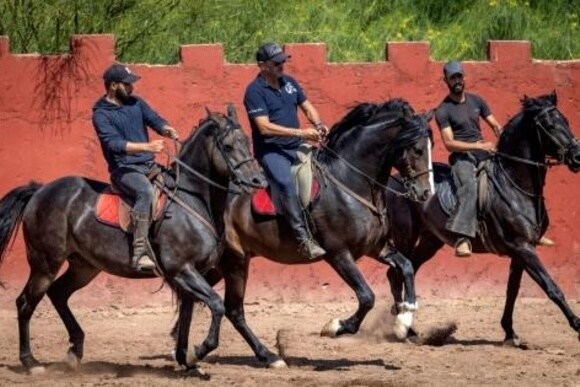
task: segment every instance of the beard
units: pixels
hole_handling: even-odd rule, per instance
[[[131,96],[132,95],[125,90],[120,88],[117,88],[115,91],[115,97],[124,104],[125,104],[130,100]]]
[[[461,94],[464,90],[464,82],[458,82],[453,85],[448,86],[449,89],[451,93],[457,95]]]

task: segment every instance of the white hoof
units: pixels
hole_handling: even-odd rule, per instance
[[[409,311],[405,311],[407,312],[402,312],[398,314],[396,318],[394,327],[393,329],[394,333],[399,340],[404,340],[407,336],[409,330],[412,326],[414,317],[413,312]]]
[[[337,336],[337,333],[340,328],[340,321],[338,318],[332,320],[324,326],[320,334],[322,336],[331,337],[333,338]]]
[[[193,350],[187,352],[186,361],[186,363],[188,367],[192,367],[196,366],[199,361],[195,354],[195,350]]]
[[[28,371],[30,375],[37,375],[44,374],[46,370],[44,366],[37,366],[30,368]]]
[[[80,359],[73,353],[69,351],[67,354],[66,362],[69,367],[74,370],[76,370],[80,364]]]
[[[285,361],[280,359],[281,360],[277,360],[270,364],[269,367],[270,368],[276,369],[287,368],[287,365]]]
[[[171,351],[171,355],[170,355],[173,360],[176,361],[177,361],[176,356],[176,352],[177,351],[173,350]]]

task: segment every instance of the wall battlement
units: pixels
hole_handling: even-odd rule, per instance
[[[47,182],[66,175],[81,175],[108,181],[105,164],[91,121],[92,106],[104,92],[102,74],[106,67],[116,60],[114,35],[72,35],[69,53],[51,55],[10,53],[9,37],[0,36],[0,155],[0,197],[16,186],[32,180]],[[418,112],[436,107],[448,91],[442,80],[443,62],[431,59],[429,44],[425,42],[390,42],[385,45],[385,61],[358,63],[335,63],[327,61],[327,47],[324,43],[286,44],[284,49],[293,56],[284,69],[301,83],[310,99],[330,126],[339,120],[357,103],[383,101],[394,97],[406,98]],[[224,111],[226,103],[234,102],[244,129],[249,127],[242,103],[245,86],[258,74],[255,63],[237,64],[227,63],[222,44],[192,44],[180,46],[180,62],[172,65],[134,63],[126,64],[143,78],[136,84],[136,93],[144,98],[184,136],[205,116],[205,108]],[[580,125],[580,60],[562,61],[535,60],[532,56],[532,44],[527,41],[490,41],[487,46],[488,60],[464,62],[468,90],[485,97],[498,121],[503,124],[520,110],[520,100],[524,95],[535,96],[556,90],[560,108],[578,137]],[[554,249],[539,248],[544,262],[569,297],[580,297],[580,279],[575,275],[580,269],[580,209],[577,198],[580,187],[580,179],[563,167],[550,169],[545,192],[551,223],[548,233],[558,243]],[[509,261],[488,255],[464,262],[452,258],[450,250],[444,249],[421,272],[418,283],[420,291],[434,289],[440,294],[454,296],[504,294]],[[341,281],[322,264],[290,268],[259,261],[253,265],[251,285],[259,285],[266,267],[271,281],[295,295],[316,292],[320,283],[330,282],[331,286],[345,290]],[[0,271],[0,279],[23,282],[28,274],[21,235]],[[368,262],[360,265],[376,290],[385,292],[384,269]],[[435,132],[434,161],[447,161],[447,154]],[[538,295],[535,285],[528,285],[523,291]],[[484,128],[486,138],[493,139],[492,132]],[[296,280],[299,276],[309,281]]]

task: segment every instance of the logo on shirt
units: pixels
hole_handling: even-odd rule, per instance
[[[297,90],[293,84],[289,82],[286,82],[286,84],[284,86],[285,91],[289,94],[297,93]]]

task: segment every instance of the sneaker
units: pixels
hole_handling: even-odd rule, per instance
[[[539,239],[538,244],[539,245],[549,247],[551,247],[555,245],[555,242],[549,238],[545,236],[543,236]]]
[[[458,257],[467,257],[471,256],[472,251],[471,249],[471,245],[468,239],[462,238],[462,239],[458,240],[455,249],[455,256]]]
[[[315,241],[311,239],[307,239],[301,243],[299,249],[299,253],[304,257],[310,260],[314,260],[323,255],[327,252],[321,247]]]
[[[145,255],[143,255],[137,260],[136,265],[136,270],[139,271],[152,271],[156,268],[156,264],[155,263],[149,256]]]

